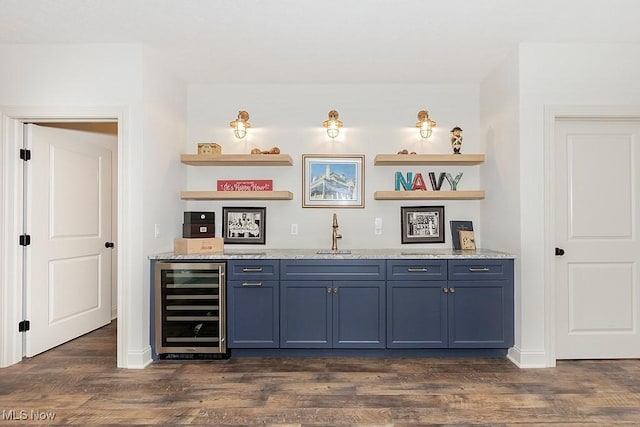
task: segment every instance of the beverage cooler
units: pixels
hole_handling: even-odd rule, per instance
[[[226,342],[225,273],[225,262],[155,262],[155,351],[161,359],[216,358],[228,357]]]

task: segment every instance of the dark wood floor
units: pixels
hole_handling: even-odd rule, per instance
[[[640,360],[604,361],[561,361],[555,369],[521,370],[505,359],[426,358],[422,359],[330,358],[235,358],[217,361],[160,361],[143,370],[116,369],[115,323],[22,363],[0,370],[0,425],[51,424],[102,425],[224,425],[335,426],[339,425],[410,426],[435,424],[454,425],[640,425]],[[55,414],[54,420],[37,420]]]

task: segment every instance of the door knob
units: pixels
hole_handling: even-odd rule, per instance
[[[555,255],[558,256],[563,256],[565,253],[564,249],[556,247],[555,250]]]
[[[114,243],[112,242],[105,242],[105,247],[108,248],[112,248],[114,247]]]

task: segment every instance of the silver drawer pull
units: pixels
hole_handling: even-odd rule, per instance
[[[489,268],[485,267],[479,268],[471,268],[471,266],[468,270],[471,272],[486,272],[490,271]]]
[[[257,268],[243,268],[242,272],[261,272],[264,270],[260,267],[255,267]]]
[[[422,268],[414,268],[410,267],[406,269],[408,270],[406,271],[411,272],[427,272],[428,270],[429,269],[424,267]]]
[[[262,287],[262,282],[243,282],[242,285],[244,287]]]

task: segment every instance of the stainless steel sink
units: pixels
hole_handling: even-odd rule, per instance
[[[337,255],[344,254],[351,254],[351,250],[319,250],[315,253],[318,254],[333,254]]]

